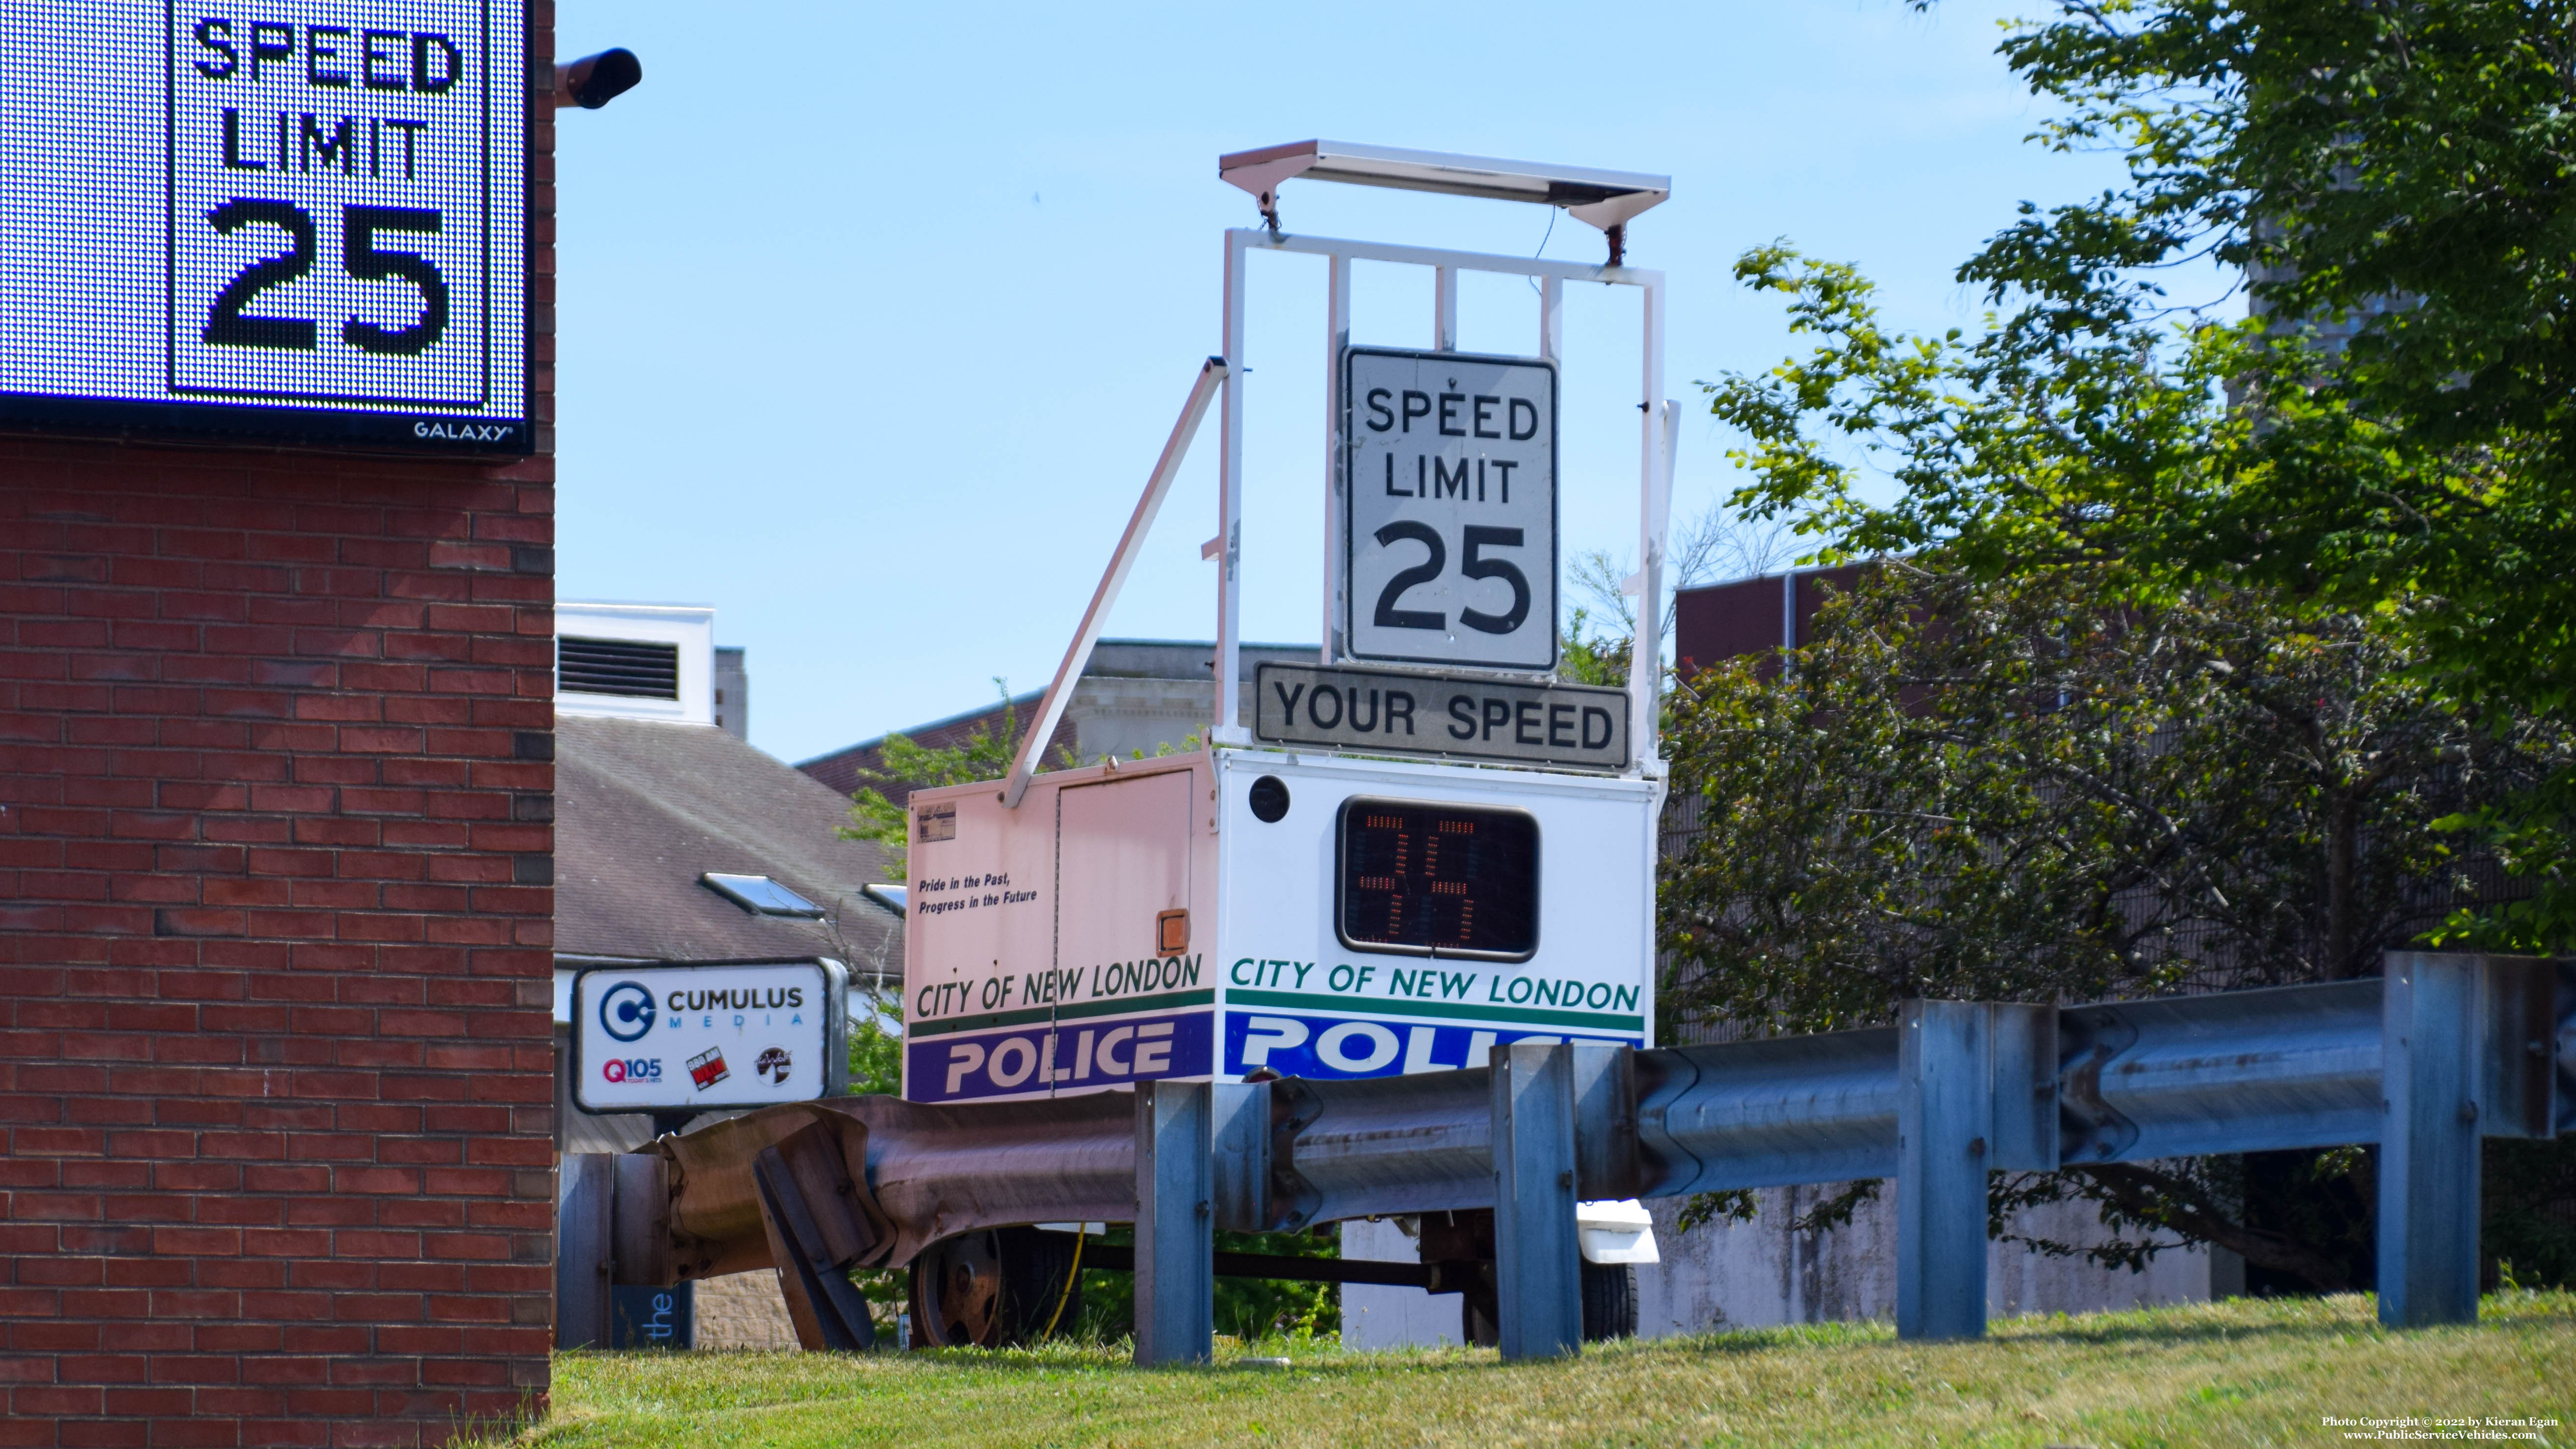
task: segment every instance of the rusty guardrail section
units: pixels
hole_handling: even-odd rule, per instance
[[[865,1306],[846,1282],[850,1267],[902,1267],[937,1239],[986,1227],[1043,1220],[1130,1220],[1135,1212],[1135,1094],[1124,1091],[988,1107],[919,1104],[884,1095],[841,1098],[769,1108],[684,1135],[666,1136],[618,1159],[611,1238],[611,1282],[661,1285],[775,1266],[800,1340],[808,1348],[866,1348],[874,1339]]]
[[[944,1107],[869,1096],[771,1108],[594,1164],[569,1158],[559,1269],[563,1333],[606,1317],[589,1302],[610,1283],[659,1284],[773,1266],[806,1347],[865,1348],[874,1334],[846,1270],[906,1265],[935,1241],[983,1228],[1057,1221],[1134,1221],[1140,1362],[1205,1358],[1215,1229],[1279,1230],[1367,1215],[1493,1209],[1502,1343],[1508,1358],[1571,1352],[1580,1335],[1573,1203],[1881,1176],[1896,1180],[1900,1336],[1973,1336],[1983,1332],[1988,1172],[2358,1142],[2378,1144],[2380,1317],[2394,1327],[2476,1318],[2479,1139],[2576,1133],[2576,961],[2391,954],[2383,979],[2080,1007],[1910,1001],[1895,1027],[1646,1052],[1593,1044],[1497,1046],[1491,1067],[1355,1081],[1171,1082],[1043,1101]]]

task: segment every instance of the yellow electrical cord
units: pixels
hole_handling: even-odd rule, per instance
[[[1065,1286],[1059,1296],[1059,1300],[1045,1327],[1037,1337],[1042,1340],[1051,1336],[1063,1312],[1078,1279],[1083,1242],[1087,1235],[1077,1224],[1076,1242]]]

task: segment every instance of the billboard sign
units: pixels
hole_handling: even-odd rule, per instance
[[[22,7],[12,26],[14,64],[0,70],[0,197],[0,427],[185,435],[409,451],[527,452],[525,147],[528,97],[524,6],[509,0],[274,0],[252,9],[94,0],[78,5]]]
[[[603,966],[584,969],[572,982],[573,1101],[594,1114],[742,1109],[837,1095],[846,1084],[846,973],[837,962],[804,960],[700,965]]]
[[[1548,360],[1353,347],[1343,352],[1341,401],[1348,506],[1343,510],[1348,652],[1353,659],[1537,672],[1552,671],[1557,659],[1557,374]]]

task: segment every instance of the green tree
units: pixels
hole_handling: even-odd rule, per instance
[[[899,1095],[901,1091],[903,1031],[903,1009],[900,993],[880,997],[872,991],[867,998],[867,1011],[853,1014],[848,1041],[848,1078],[850,1095],[884,1094]]]
[[[996,675],[993,681],[1001,697],[999,728],[986,724],[964,741],[949,746],[925,747],[899,733],[888,733],[879,746],[883,769],[861,768],[860,779],[870,781],[854,794],[850,825],[839,829],[841,838],[872,841],[887,852],[892,869],[900,876],[908,870],[909,813],[876,787],[896,783],[913,790],[1004,779],[1019,750],[1020,726],[1006,680]],[[1178,744],[1159,742],[1153,754],[1159,757],[1203,748],[1204,732],[1193,732]],[[1070,768],[1081,763],[1068,745],[1041,767]],[[1139,749],[1130,757],[1145,758]]]
[[[2576,6],[2544,0],[2166,0],[2061,7],[2058,20],[2015,32],[2002,52],[2036,92],[2066,107],[2042,134],[2058,147],[2112,145],[2128,156],[2129,183],[2087,203],[2024,215],[1960,271],[1998,302],[2014,300],[2034,358],[2042,335],[2110,337],[2160,309],[2154,270],[2199,254],[2244,271],[2257,316],[2228,349],[2234,384],[2267,424],[2213,437],[2212,466],[2177,476],[2173,493],[2140,492],[2119,526],[2138,552],[2198,573],[2237,568],[2359,608],[2405,599],[2431,671],[2463,697],[2558,710],[2569,701],[2569,624],[2576,607],[2576,332],[2566,324],[2576,300]]]
[[[2430,823],[2506,797],[2569,762],[2566,736],[2529,719],[2503,731],[2474,726],[2413,672],[2413,636],[2374,616],[2298,609],[2264,586],[2185,589],[2165,604],[2138,605],[2112,564],[1985,579],[1934,554],[1883,563],[1819,614],[1814,641],[1788,655],[1746,656],[1700,674],[1674,696],[1668,738],[1675,789],[1703,799],[1703,831],[1665,866],[1659,897],[1668,979],[1659,999],[1677,1020],[1798,1033],[1886,1022],[1906,997],[2069,1002],[2354,977],[2480,890],[2476,861]],[[1995,1210],[2073,1194],[2098,1201],[2117,1234],[2092,1255],[2129,1264],[2176,1240],[2215,1241],[2325,1288],[2351,1286],[2352,1255],[2247,1218],[2242,1163],[2217,1158],[2183,1165],[2111,1164],[1997,1179]],[[2364,1168],[2349,1152],[2325,1163],[2335,1176]]]
[[[1006,679],[997,675],[992,681],[1000,697],[999,727],[987,723],[960,744],[926,748],[901,733],[888,733],[878,747],[883,769],[861,769],[862,787],[854,793],[850,825],[839,829],[840,838],[875,842],[885,851],[893,873],[908,878],[909,812],[891,799],[877,786],[898,784],[914,790],[1000,779],[1007,775],[1019,749],[1020,725]]]
[[[1828,541],[1862,554],[1948,544],[1965,565],[1991,574],[2118,557],[2149,597],[2192,583],[2266,582],[2308,606],[2385,614],[2411,636],[2410,666],[2473,719],[2565,718],[2576,673],[2576,116],[2576,6],[2552,0],[2062,0],[2053,18],[2010,31],[2000,53],[2054,111],[2037,138],[2058,150],[2113,149],[2127,159],[2126,181],[2086,201],[2023,214],[1959,269],[2000,311],[1978,337],[1904,338],[1878,332],[1857,277],[1773,251],[1747,259],[1747,278],[1795,293],[1794,312],[1826,345],[1768,380],[1726,379],[1718,410],[1747,426],[1760,475],[1749,494],[1774,510],[1816,507]],[[2576,776],[2561,771],[2478,816],[2531,898],[2455,928],[2495,943],[2549,949],[2576,934],[2567,823]],[[2255,315],[2230,325],[2173,303],[2165,281],[2176,269],[2213,261],[2246,277]],[[1903,497],[1885,509],[1860,506],[1854,484],[1868,472],[1821,440],[1882,451]]]
[[[2410,672],[2407,637],[2367,616],[2293,611],[2266,589],[2191,590],[2165,606],[2139,607],[2097,568],[1991,581],[1942,566],[1938,555],[1884,563],[1819,614],[1816,639],[1788,656],[1746,656],[1702,673],[1677,692],[1669,737],[1676,786],[1707,801],[1704,832],[1663,874],[1663,942],[1682,972],[1666,999],[1685,1014],[1803,1032],[1884,1020],[1906,996],[2060,1000],[2272,985],[2364,975],[2455,899],[2479,895],[2474,858],[2427,824],[2506,795],[2571,758],[2566,736],[2535,721],[2503,734],[2473,726]]]
[[[1768,375],[1720,378],[1713,407],[1744,430],[1752,479],[1736,500],[1759,517],[1794,517],[1828,558],[1922,554],[1992,585],[2088,573],[2146,611],[2256,590],[2312,632],[2348,618],[2387,644],[2398,679],[2490,747],[2538,744],[2504,788],[2423,823],[2467,848],[2472,827],[2523,889],[2456,912],[2429,936],[2501,948],[2564,949],[2576,935],[2576,879],[2569,871],[2576,777],[2565,752],[2576,597],[2576,341],[2576,228],[2569,138],[2576,133],[2576,9],[2550,0],[2061,0],[2052,18],[2011,30],[2001,54],[2055,111],[2037,137],[2059,150],[2114,149],[2127,159],[2127,179],[2085,202],[2023,213],[1959,269],[1996,310],[1976,332],[1912,337],[1882,329],[1861,276],[1775,246],[1747,255],[1738,276],[1789,297],[1792,325],[1818,345]],[[2570,1192],[2576,1160],[2543,1144],[2490,1144],[2489,1198]],[[2210,261],[2245,278],[2253,315],[2236,322],[2173,301],[2167,278]],[[2565,1233],[2522,1233],[2534,1220],[2488,1228],[2517,1253],[2571,1264]],[[1953,893],[2001,888],[1963,857]],[[2168,1184],[2167,1207],[2189,1209],[2187,1184]]]

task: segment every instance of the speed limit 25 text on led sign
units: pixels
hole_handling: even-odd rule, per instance
[[[1348,604],[1346,648],[1349,658],[1530,671],[1553,670],[1557,648],[1557,380],[1555,367],[1545,360],[1355,347],[1343,353],[1342,399],[1347,499],[1343,545]]]
[[[11,63],[0,77],[0,422],[87,431],[160,432],[406,449],[527,452],[524,145],[527,99],[524,9],[509,0],[206,0],[196,5],[89,0],[13,10]]]

